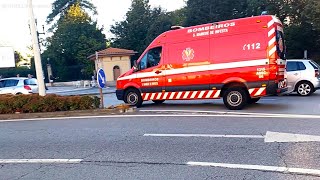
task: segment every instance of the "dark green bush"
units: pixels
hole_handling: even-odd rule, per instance
[[[24,113],[47,112],[64,111],[75,110],[79,110],[94,109],[99,108],[100,103],[100,99],[94,95],[94,97],[88,96],[63,96],[53,95],[39,96],[37,93],[32,95],[0,95],[0,114],[6,114],[19,112]]]

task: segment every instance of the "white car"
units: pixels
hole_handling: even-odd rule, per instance
[[[286,74],[288,85],[288,89],[287,93],[296,92],[300,95],[303,96],[308,96],[310,95],[318,89],[320,89],[320,77],[319,73],[320,67],[317,63],[311,60],[303,59],[290,59],[286,61]]]
[[[8,78],[0,79],[0,94],[11,94],[15,95],[20,94],[30,94],[38,92],[38,90],[37,79],[33,78],[17,77],[11,77],[13,78]]]

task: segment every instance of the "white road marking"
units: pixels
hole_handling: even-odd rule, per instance
[[[215,113],[215,115],[227,116],[230,115],[242,115],[237,117],[245,116],[248,117],[259,116],[263,116],[267,118],[277,117],[280,118],[292,118],[311,119],[320,119],[320,115],[316,115],[298,114],[280,114],[262,113],[253,113],[241,111],[237,112],[233,111],[212,111],[194,110],[176,110],[167,109],[163,110],[138,110],[141,112],[168,112],[187,113]],[[209,114],[208,114],[206,115],[211,115]]]
[[[231,135],[223,134],[225,135],[217,134],[154,134],[156,133],[150,134],[152,133],[145,134],[142,136],[151,137],[198,137],[219,138],[241,138],[260,139],[264,139],[265,144],[266,143],[277,142],[320,142],[320,136],[316,136],[299,134],[284,133],[267,131],[265,135]]]
[[[75,164],[80,163],[84,160],[82,159],[0,159],[0,164],[24,164],[31,163],[48,164]]]
[[[264,142],[320,142],[320,136],[307,135],[301,134],[282,133],[278,132],[273,132],[267,131]]]
[[[62,117],[42,118],[23,119],[19,119],[1,120],[0,119],[0,123],[9,122],[31,121],[35,121],[52,120],[65,120],[84,119],[104,118],[122,118],[141,117],[233,117],[244,118],[248,118],[248,116],[231,115],[215,114],[174,114],[176,115],[172,114],[147,114],[145,115],[116,115],[96,116],[84,116],[66,117]],[[265,116],[261,115],[260,116],[256,115],[250,115],[250,118],[265,118]]]
[[[295,168],[286,167],[270,166],[257,165],[239,164],[233,164],[221,163],[201,162],[187,162],[187,165],[194,166],[216,167],[228,168],[237,169],[255,170],[264,171],[274,172],[285,173],[298,174],[305,175],[309,175],[320,176],[320,170],[316,169]]]
[[[143,136],[161,137],[201,137],[218,138],[264,138],[264,136],[262,135],[223,135],[207,134],[145,134]]]
[[[268,115],[261,113],[243,113],[219,112],[216,114],[156,114],[132,115],[116,115],[94,116],[83,116],[67,117],[63,117],[41,118],[19,119],[0,120],[0,123],[10,122],[31,121],[57,120],[65,120],[84,119],[107,118],[121,118],[142,117],[227,117],[248,118],[270,118],[299,119],[297,118],[306,119],[320,119],[320,115],[294,115],[268,114]],[[139,110],[142,112],[161,112],[158,110]],[[185,111],[179,111],[175,110],[175,111],[166,110],[166,112],[187,112]],[[193,113],[205,113],[205,111],[196,111]],[[212,113],[212,111],[209,112]]]

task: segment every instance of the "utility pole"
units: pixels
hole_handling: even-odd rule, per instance
[[[28,6],[30,21],[30,27],[31,31],[33,48],[35,64],[37,80],[38,81],[39,93],[40,96],[45,96],[46,94],[44,81],[44,77],[41,60],[40,50],[39,46],[38,37],[36,26],[36,23],[34,17],[32,2],[32,0],[28,0]]]

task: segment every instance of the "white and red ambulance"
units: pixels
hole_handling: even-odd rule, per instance
[[[155,103],[162,103],[166,100],[184,100],[207,99],[216,99],[222,97],[226,107],[233,110],[238,110],[243,108],[246,104],[257,102],[262,96],[278,94],[286,90],[286,79],[284,78],[285,64],[285,47],[282,22],[276,17],[269,15],[251,17],[182,28],[165,32],[157,37],[147,48],[141,56],[135,63],[131,70],[120,76],[117,80],[117,87],[116,94],[118,99],[135,106],[140,107],[144,101],[152,100]]]

